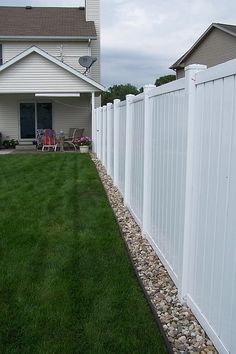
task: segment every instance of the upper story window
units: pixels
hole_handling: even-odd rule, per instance
[[[3,63],[2,52],[2,44],[0,44],[0,65],[4,64]]]

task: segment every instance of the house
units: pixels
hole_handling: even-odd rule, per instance
[[[191,64],[203,64],[208,66],[206,67],[211,67],[236,58],[236,26],[227,24],[213,23],[184,55],[175,62],[170,68],[176,71],[177,79],[184,77],[184,68]]]
[[[100,0],[86,0],[85,7],[71,8],[47,7],[0,7],[0,131],[5,139],[16,139],[23,143],[30,143],[35,139],[37,129],[53,128],[57,133],[62,130],[67,134],[70,128],[84,128],[87,135],[91,135],[92,108],[100,105],[100,95],[104,88],[100,82]],[[88,75],[84,75],[85,68],[80,66],[78,61],[81,56],[88,56],[97,57],[97,61]]]

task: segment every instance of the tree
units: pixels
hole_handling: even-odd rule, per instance
[[[160,86],[169,82],[176,80],[176,76],[174,75],[164,75],[166,76],[162,76],[157,79],[155,83],[156,86]]]
[[[130,84],[124,84],[126,85],[121,84],[119,85],[115,85],[111,87],[108,88],[108,90],[102,93],[102,106],[107,104],[108,103],[113,103],[113,100],[116,99],[125,100],[126,95],[128,94],[132,94],[136,95],[140,93],[140,91],[134,86]]]

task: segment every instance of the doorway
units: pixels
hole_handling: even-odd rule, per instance
[[[41,102],[25,102],[20,104],[20,139],[36,139],[36,133],[37,129],[52,129],[52,103],[46,102],[47,103]]]

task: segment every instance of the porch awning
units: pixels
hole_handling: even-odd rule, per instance
[[[80,93],[72,92],[62,92],[60,93],[36,93],[35,96],[38,97],[80,97]]]

